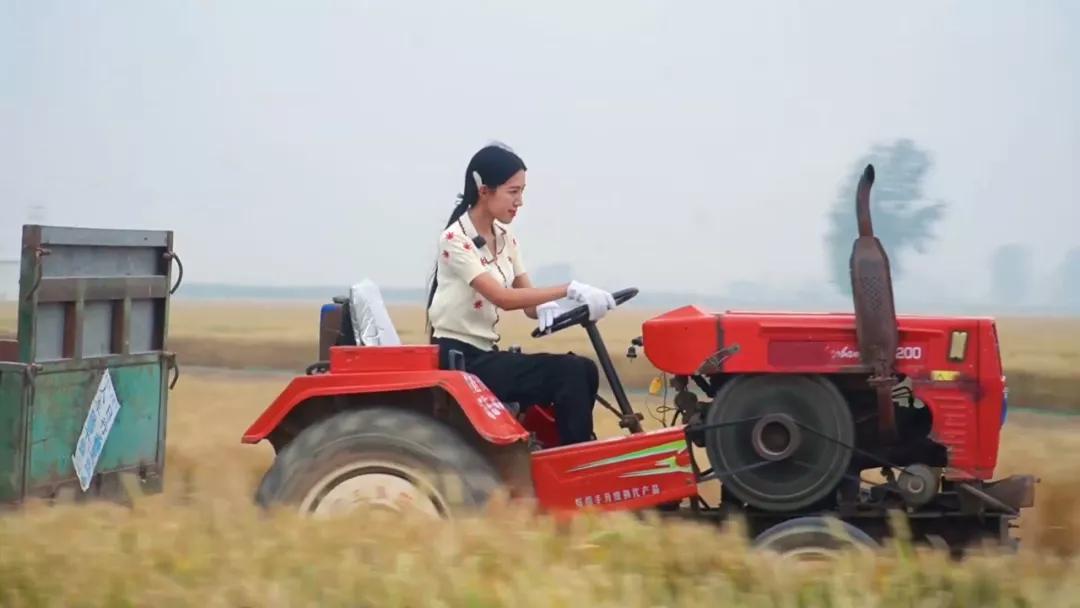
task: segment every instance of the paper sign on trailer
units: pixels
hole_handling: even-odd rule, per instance
[[[105,369],[90,407],[72,459],[81,487],[84,492],[88,489],[99,459],[120,407],[108,369]]]

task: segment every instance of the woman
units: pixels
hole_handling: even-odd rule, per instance
[[[527,404],[552,403],[562,445],[594,439],[592,414],[599,383],[597,366],[591,360],[571,354],[517,353],[497,350],[500,311],[522,310],[529,318],[538,319],[541,330],[546,329],[557,315],[581,304],[589,306],[591,320],[598,320],[616,305],[610,293],[576,281],[553,287],[533,287],[526,273],[519,242],[509,228],[522,204],[526,167],[519,156],[505,148],[491,144],[476,153],[466,168],[463,194],[440,237],[436,268],[428,301],[428,322],[432,341],[440,347],[440,367],[448,369],[451,349],[463,353],[466,370],[479,378],[501,401]]]

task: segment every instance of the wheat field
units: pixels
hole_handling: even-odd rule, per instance
[[[794,569],[748,548],[739,530],[625,515],[583,516],[564,526],[520,508],[497,504],[485,515],[448,524],[383,519],[373,512],[338,521],[309,522],[285,513],[262,514],[252,506],[253,490],[274,456],[269,445],[241,445],[239,436],[284,385],[289,374],[205,368],[209,366],[301,368],[313,359],[318,305],[216,304],[177,302],[170,330],[183,369],[170,399],[165,493],[138,499],[132,509],[95,504],[80,507],[31,505],[0,518],[0,606],[574,606],[1080,606],[1080,418],[1013,411],[1005,428],[997,474],[1034,473],[1040,477],[1036,507],[1025,512],[1019,533],[1023,541],[1018,555],[979,554],[957,564],[942,555],[895,542],[871,557],[851,558],[825,574]],[[1002,322],[1002,341],[1007,361],[1069,376],[1080,329],[1074,321],[1024,320]],[[644,359],[628,362],[620,356],[643,315],[627,310],[605,320],[604,335],[614,356],[642,382],[652,375]],[[517,321],[507,336],[527,349],[544,342],[549,350],[589,351],[573,330],[537,342],[526,336],[532,325]],[[417,339],[423,321],[417,310],[395,309],[392,314],[405,342]],[[598,408],[598,435],[607,436],[620,432],[605,411]],[[646,396],[635,401],[639,409],[655,408],[659,399]],[[14,319],[11,311],[0,308],[0,323]]]
[[[182,302],[173,308],[171,330],[173,348],[192,364],[235,367],[255,367],[300,370],[315,359],[319,303],[272,304],[255,302],[213,303]],[[1009,379],[1010,395],[1014,403],[1041,408],[1080,411],[1080,318],[1006,318],[998,320],[1003,362]],[[601,332],[621,379],[630,391],[643,390],[657,373],[639,349],[639,357],[632,361],[624,357],[631,339],[641,334],[641,322],[659,312],[629,308],[616,310],[601,322]],[[572,352],[589,356],[594,352],[583,331],[573,328],[539,339],[530,337],[535,322],[517,313],[504,316],[500,324],[503,346],[518,345],[527,351]],[[425,342],[423,309],[397,305],[389,310],[403,343]]]
[[[169,325],[170,347],[189,365],[222,367],[300,370],[316,357],[319,309],[324,302],[222,301],[179,300],[173,300]],[[998,319],[1002,358],[1012,386],[1015,378],[1030,377],[1080,385],[1080,317],[1046,318],[1005,318]],[[639,335],[641,323],[661,311],[627,307],[615,310],[602,321],[601,328],[606,345],[615,360],[633,381],[647,381],[655,372],[642,357],[630,364],[623,356],[631,339]],[[504,315],[500,323],[502,346],[519,345],[526,350],[561,352],[570,350],[583,354],[592,354],[592,349],[583,332],[574,328],[536,340],[529,335],[535,322],[518,313]],[[425,342],[423,308],[413,306],[393,306],[388,310],[404,343]],[[15,337],[16,309],[13,302],[0,302],[0,336]],[[1053,397],[1067,401],[1072,399],[1074,391],[1067,391]]]

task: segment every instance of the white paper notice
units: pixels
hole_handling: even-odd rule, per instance
[[[91,404],[72,459],[81,487],[84,492],[88,489],[97,464],[120,407],[108,368],[103,375]]]

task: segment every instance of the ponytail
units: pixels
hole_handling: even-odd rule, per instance
[[[460,219],[479,199],[480,186],[499,187],[520,170],[526,170],[525,164],[518,155],[503,145],[493,144],[483,148],[474,155],[466,169],[463,192],[458,198],[458,202],[451,213],[444,228],[448,228]],[[430,309],[438,284],[438,262],[436,262],[431,280],[431,284],[425,308],[427,333],[430,343],[434,343],[433,328],[430,322]]]
[[[435,298],[435,290],[438,286],[438,262],[436,259],[435,267],[431,272],[431,290],[428,294],[428,301],[427,306],[424,306],[424,314],[427,320],[423,324],[427,326],[428,332],[428,341],[434,344],[435,338],[435,328],[431,326],[431,303]],[[453,226],[456,221],[469,210],[470,204],[466,203],[464,197],[458,197],[458,204],[454,207],[454,211],[450,213],[450,218],[446,220],[446,225],[443,229]]]

